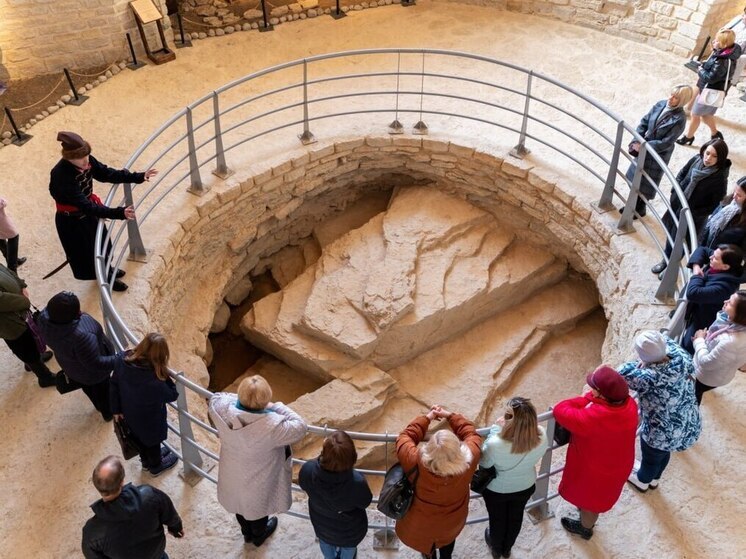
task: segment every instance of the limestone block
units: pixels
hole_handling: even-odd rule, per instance
[[[318,0],[299,0],[299,2],[300,6],[305,10],[318,7],[319,3]]]
[[[211,365],[214,355],[212,345],[209,338],[206,338],[206,342],[204,355],[202,356],[205,366],[209,367]]]
[[[287,5],[281,5],[283,6],[278,6],[272,9],[270,13],[272,17],[278,17],[286,15],[289,11],[289,9]]]
[[[258,9],[249,9],[243,13],[243,18],[247,19],[247,20],[260,18],[263,17],[262,11]]]
[[[230,318],[230,309],[226,303],[222,303],[218,308],[215,314],[214,320],[210,328],[210,333],[218,333],[224,331],[227,326],[228,322]]]
[[[306,264],[302,249],[298,246],[291,245],[284,248],[272,256],[271,275],[282,289],[287,286],[305,270]]]
[[[245,276],[236,283],[225,296],[225,300],[229,305],[237,306],[241,304],[250,294],[253,287],[253,283],[249,277]]]
[[[301,244],[301,250],[302,250],[306,268],[313,265],[318,261],[321,256],[321,248],[318,242],[314,238],[310,238]]]
[[[205,17],[212,16],[216,14],[217,10],[214,5],[203,5],[198,7],[194,11],[194,13],[200,16]]]
[[[298,3],[292,3],[288,5],[288,7],[289,11],[293,14],[298,14],[303,10],[302,6]]]
[[[350,231],[362,226],[376,215],[386,210],[390,196],[388,192],[380,191],[363,197],[340,213],[318,224],[314,229],[313,234],[319,246],[323,249]]]

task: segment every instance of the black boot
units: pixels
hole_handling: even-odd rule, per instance
[[[56,375],[51,372],[43,362],[40,360],[36,362],[27,364],[37,377],[39,386],[43,388],[48,387],[56,386]]]
[[[45,363],[52,359],[53,355],[52,351],[47,350],[42,353],[41,354],[41,360],[44,364]],[[24,367],[25,371],[29,372],[32,370],[28,363],[24,363]]]
[[[561,517],[561,523],[564,529],[570,532],[578,535],[584,539],[589,540],[593,535],[593,528],[585,528],[580,521],[567,517]]]
[[[19,241],[19,235],[12,238],[7,240],[7,251],[6,255],[7,266],[10,270],[15,272],[18,266],[24,262],[25,262],[25,258],[20,260],[18,257]]]

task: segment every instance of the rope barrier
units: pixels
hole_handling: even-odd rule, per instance
[[[11,109],[15,111],[20,111],[28,109],[33,107],[41,103],[54,94],[58,87],[64,80],[64,76],[62,76],[52,90],[45,97],[38,101],[34,103],[24,107],[16,107]]]
[[[107,67],[103,70],[95,74],[87,74],[76,72],[72,70],[68,69],[69,72],[74,75],[82,77],[97,77],[104,74],[104,73],[108,71],[113,67],[119,63],[117,62],[113,62]]]

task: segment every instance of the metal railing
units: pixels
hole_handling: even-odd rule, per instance
[[[120,350],[139,341],[123,320],[112,301],[109,268],[119,268],[124,257],[143,262],[147,257],[143,235],[162,201],[184,186],[199,196],[207,190],[201,174],[214,164],[213,173],[222,179],[231,174],[227,154],[245,166],[277,153],[265,144],[269,140],[289,141],[294,130],[304,145],[317,141],[310,128],[334,127],[329,136],[367,135],[376,132],[403,133],[402,117],[417,118],[411,133],[424,134],[433,129],[458,136],[464,125],[483,138],[493,138],[496,149],[502,149],[511,136],[518,140],[510,154],[523,158],[531,149],[546,150],[555,156],[554,164],[574,167],[573,178],[595,185],[600,195],[593,209],[601,213],[614,209],[615,199],[624,204],[616,227],[619,233],[633,232],[637,222],[662,254],[667,241],[673,245],[670,263],[680,263],[697,245],[693,221],[685,198],[671,171],[632,126],[599,102],[550,77],[507,63],[474,54],[430,49],[374,49],[325,54],[282,64],[242,77],[198,99],[171,117],[137,149],[125,166],[129,168],[161,167],[157,180],[136,187],[125,183],[120,199],[115,185],[105,203],[135,205],[138,220],[111,224],[108,235],[99,225],[96,242],[96,269],[106,331]],[[179,423],[168,428],[179,437],[185,475],[217,481],[204,466],[203,456],[217,462],[218,456],[196,440],[191,425],[198,425],[210,438],[216,435],[215,429],[188,411],[187,390],[208,399],[211,393],[179,373],[173,373],[180,395],[175,406]],[[650,161],[662,170],[663,180],[678,199],[683,210],[676,217],[677,235],[660,234],[662,214],[648,204],[648,219],[632,222],[642,181],[649,181],[670,212],[666,189],[651,181],[643,166]],[[529,504],[541,518],[549,516],[550,481],[562,468],[552,469],[552,447],[542,459],[536,493]],[[689,272],[679,264],[667,267],[655,296],[659,299],[679,298]],[[386,434],[350,433],[353,439],[391,443],[396,436]],[[679,305],[668,330],[674,336],[683,324],[684,305]],[[633,139],[641,143],[637,159],[629,155],[625,146]],[[551,441],[555,424],[550,411],[542,415]],[[638,162],[631,181],[625,177],[626,165]],[[310,432],[323,437],[326,427],[310,426]],[[391,528],[388,521],[370,526],[385,532]],[[368,475],[382,476],[384,471],[366,471]],[[481,522],[487,518],[470,518],[468,522]]]

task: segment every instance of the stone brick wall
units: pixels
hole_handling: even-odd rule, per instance
[[[648,44],[658,49],[686,57],[698,53],[705,39],[743,9],[744,0],[526,0],[507,0],[507,10],[548,17],[596,29],[634,41]]]
[[[64,67],[73,68],[86,68],[128,58],[129,54],[124,34],[129,31],[138,50],[142,52],[133,14],[129,6],[129,0],[0,0],[0,78],[25,78],[37,75],[58,72]],[[162,12],[166,13],[165,0],[155,0]],[[163,22],[166,27],[170,27],[167,17]]]
[[[207,335],[217,309],[228,291],[263,259],[311,233],[313,225],[373,189],[388,189],[400,185],[425,184],[461,197],[492,214],[515,229],[517,234],[566,258],[576,269],[588,273],[596,282],[610,322],[604,357],[614,362],[627,353],[630,336],[638,324],[662,323],[661,310],[651,303],[654,287],[639,278],[639,264],[633,256],[641,253],[640,236],[614,236],[615,215],[594,213],[589,200],[579,200],[562,187],[563,180],[519,161],[443,141],[424,138],[383,136],[363,138],[322,146],[250,176],[245,175],[214,190],[170,215],[172,231],[160,227],[161,246],[151,247],[156,256],[137,275],[137,282],[131,285],[132,296],[145,301],[143,324],[135,329],[158,327],[186,353],[178,357],[194,379],[207,383],[207,371],[199,356],[204,354]]]

